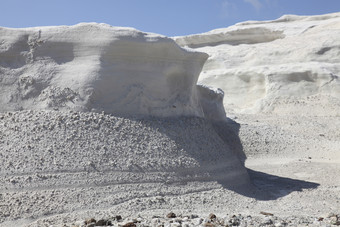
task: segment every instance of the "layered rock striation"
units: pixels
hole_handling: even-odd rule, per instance
[[[209,57],[202,70],[198,83],[220,88],[225,92],[224,105],[229,112],[246,113],[260,113],[316,115],[326,115],[335,116],[339,114],[337,107],[340,103],[340,66],[339,62],[340,50],[340,13],[318,16],[301,16],[287,15],[272,21],[251,21],[240,23],[230,27],[215,30],[205,33],[181,37],[173,37],[180,46],[187,46],[208,53]]]
[[[208,56],[207,54],[179,47],[172,39],[160,35],[140,32],[132,28],[113,27],[105,24],[83,23],[73,26],[45,27],[15,29],[7,28],[0,28],[0,112],[6,111],[48,109],[105,112],[120,116],[138,115],[167,117],[172,116],[204,116],[198,96],[196,85],[202,67]]]

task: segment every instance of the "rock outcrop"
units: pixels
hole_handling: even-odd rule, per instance
[[[199,80],[200,84],[221,88],[225,93],[224,105],[228,112],[252,113],[257,112],[278,114],[327,115],[336,116],[339,112],[336,106],[340,105],[340,65],[339,61],[340,51],[340,13],[318,16],[301,16],[287,15],[273,21],[251,21],[237,24],[230,27],[211,31],[206,33],[181,37],[174,37],[175,42],[183,46],[187,46],[209,54],[209,58],[203,68]]]
[[[135,115],[148,115],[165,117],[174,116],[203,116],[203,112],[199,102],[196,87],[197,80],[202,67],[207,58],[207,54],[179,47],[172,39],[155,34],[141,32],[131,28],[112,27],[106,24],[84,23],[73,26],[42,27],[18,29],[0,28],[0,111],[47,109],[105,112],[120,116]]]
[[[2,204],[8,204],[1,211],[0,222],[8,226],[18,226],[30,221],[56,215],[68,216],[87,210],[103,210],[140,198],[149,198],[162,195],[181,195],[218,189],[223,187],[237,191],[243,186],[250,184],[241,149],[234,149],[233,139],[225,138],[235,131],[228,127],[223,106],[224,93],[220,90],[197,85],[198,77],[208,54],[180,47],[171,39],[160,35],[141,32],[131,28],[118,28],[107,25],[91,23],[57,27],[43,27],[20,29],[0,28],[0,157],[2,161],[0,187],[0,199]]]

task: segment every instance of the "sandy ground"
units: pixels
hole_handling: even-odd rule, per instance
[[[239,135],[239,140],[234,138],[228,142],[233,143],[234,149],[242,149],[247,158],[245,162],[250,178],[251,184],[246,187],[238,188],[231,188],[212,178],[204,179],[200,178],[163,182],[142,182],[132,183],[130,178],[141,179],[147,179],[143,176],[128,176],[120,175],[121,183],[112,183],[104,179],[112,179],[112,173],[103,171],[95,171],[91,163],[84,167],[85,171],[41,171],[31,176],[7,172],[2,168],[2,181],[0,202],[1,208],[1,226],[61,226],[65,223],[72,224],[92,217],[97,219],[110,217],[120,214],[123,218],[140,217],[151,219],[156,216],[163,217],[171,211],[181,216],[190,215],[200,215],[206,218],[211,212],[220,217],[226,217],[235,214],[261,216],[260,212],[268,212],[273,214],[277,217],[295,217],[299,220],[303,217],[325,217],[330,213],[340,214],[340,152],[339,130],[340,122],[339,117],[313,116],[294,116],[231,114],[228,123],[228,129]],[[18,161],[19,157],[8,155],[2,166]],[[79,160],[70,159],[70,162],[78,162]],[[130,181],[124,183],[124,177]]]
[[[267,204],[269,209],[276,213],[287,214],[293,215],[294,214],[322,216],[323,212],[339,212],[340,204],[340,180],[339,176],[340,170],[340,136],[338,130],[340,122],[338,117],[286,116],[273,116],[248,115],[237,117],[241,125],[240,134],[244,150],[248,158],[246,164],[254,185],[259,189],[267,191],[274,200],[270,199],[262,204]]]

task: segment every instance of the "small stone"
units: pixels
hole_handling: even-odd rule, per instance
[[[96,223],[96,220],[93,218],[89,218],[91,219],[86,219],[85,222],[86,225],[93,223]]]
[[[329,218],[337,216],[333,213],[329,213],[327,216]]]
[[[266,212],[261,211],[260,214],[267,216],[274,216],[274,214]]]
[[[330,218],[331,222],[333,222],[337,221],[337,216],[331,216]]]
[[[172,223],[171,222],[170,227],[179,227],[182,225],[180,223],[176,222]]]
[[[283,221],[281,222],[275,223],[275,225],[273,226],[278,227],[284,227],[288,225],[289,224]]]
[[[111,221],[102,219],[101,219],[97,221],[95,226],[111,226],[112,225]]]
[[[73,224],[74,227],[78,226],[77,227],[83,226],[84,222],[85,221],[75,221]]]
[[[272,225],[273,223],[273,221],[269,218],[265,218],[262,223],[264,225]]]
[[[239,226],[240,225],[240,221],[235,215],[232,217],[233,218],[229,220],[229,223],[233,226]]]
[[[211,220],[216,219],[216,215],[212,213],[209,214],[209,219]]]
[[[10,183],[14,184],[19,183],[14,179],[10,179]]]
[[[32,181],[32,177],[30,176],[26,178],[25,181],[31,182]]]
[[[158,223],[160,223],[160,219],[158,218],[152,218],[152,222],[153,224]]]
[[[125,224],[121,227],[136,227],[136,224],[132,222],[129,222]]]
[[[200,225],[203,221],[203,219],[201,218],[197,218],[199,217],[195,218],[192,220],[192,223],[196,226]]]
[[[195,214],[191,214],[190,216],[190,220],[191,219],[199,218],[199,216]]]
[[[137,219],[136,217],[136,222],[140,223],[144,220],[140,217],[138,217]]]
[[[176,218],[176,214],[172,212],[171,212],[167,214],[167,218]]]
[[[116,215],[115,218],[115,220],[119,221],[123,220],[122,219],[121,215]]]
[[[335,225],[339,226],[340,224],[340,220],[337,216],[336,214],[334,217],[333,215],[330,219],[330,223],[333,225]]]

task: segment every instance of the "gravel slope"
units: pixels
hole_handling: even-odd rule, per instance
[[[140,198],[162,195],[180,195],[211,190],[219,187],[235,188],[245,185],[249,185],[249,177],[242,163],[234,152],[223,138],[223,129],[219,130],[221,137],[216,133],[213,125],[206,120],[199,118],[161,118],[138,119],[118,118],[107,114],[51,111],[21,111],[0,114],[1,184],[1,222],[27,218],[32,220],[46,216],[71,213],[89,209],[105,209],[122,203]]]
[[[327,218],[330,213],[338,214],[340,209],[339,146],[338,133],[339,119],[335,117],[312,117],[253,115],[235,115],[224,125],[213,126],[207,121],[197,118],[159,119],[125,119],[102,114],[48,111],[21,111],[23,112],[4,113],[0,115],[2,162],[1,167],[1,226],[60,226],[81,223],[87,218],[104,219],[121,215],[123,220],[115,223],[120,225],[140,216],[143,220],[138,226],[148,226],[156,215],[165,223],[171,220],[164,218],[171,210],[181,218],[192,215],[198,215],[204,225],[210,212],[221,218],[231,220],[233,215],[241,214],[240,220],[251,214],[255,227],[270,218],[274,222],[291,220],[291,226],[297,226],[304,222],[312,223],[320,217]],[[245,162],[250,178],[251,184],[246,184],[248,178],[243,175],[232,176],[225,173],[242,173],[242,163],[234,160],[247,154]],[[227,152],[231,147],[234,151],[241,148],[245,154]],[[260,211],[272,213],[275,217],[264,217]],[[195,148],[203,148],[209,152],[195,152]],[[222,177],[236,184],[226,184]],[[158,147],[163,149],[151,148],[145,149],[146,145]],[[211,162],[214,168],[205,167]],[[241,183],[248,186],[234,187]],[[225,169],[220,163],[228,164]],[[135,139],[138,143],[131,143]]]

